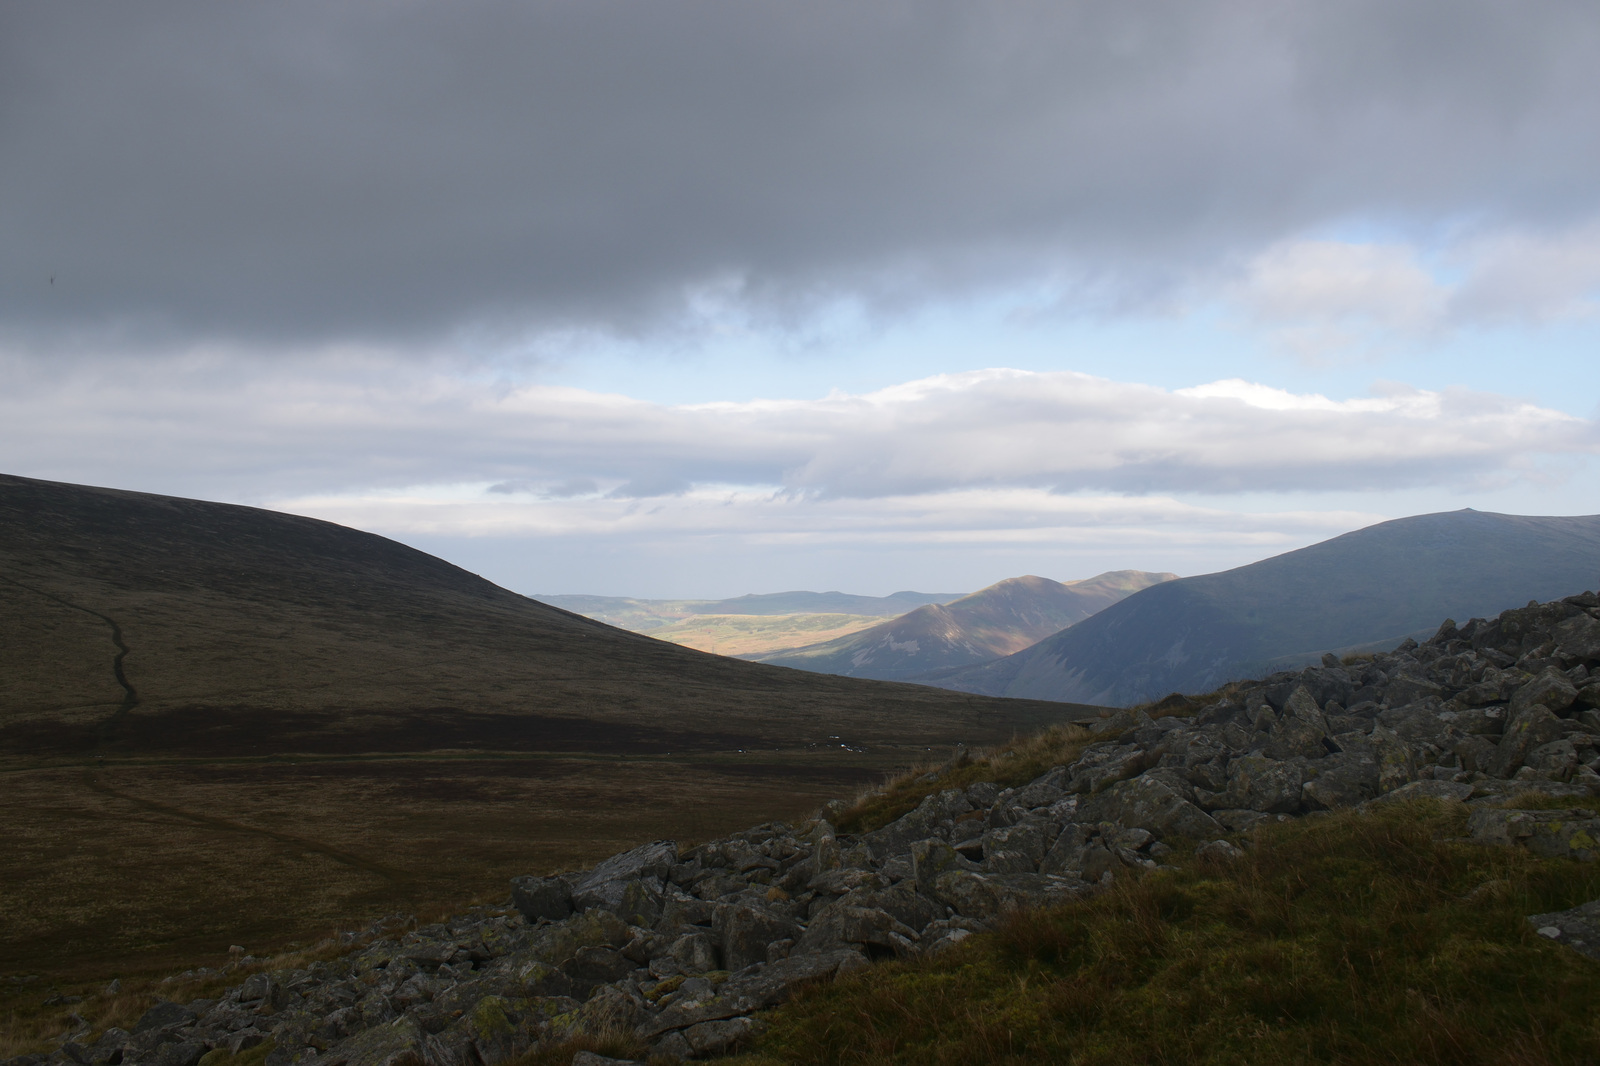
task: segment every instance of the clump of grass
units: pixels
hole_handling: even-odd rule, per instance
[[[509,1066],[570,1066],[573,1058],[579,1051],[589,1051],[606,1057],[628,1061],[645,1058],[645,1045],[629,1029],[609,1028],[596,1033],[574,1033],[560,1041],[542,1044],[513,1060]]]
[[[947,789],[961,789],[980,781],[994,781],[1004,787],[1014,787],[1029,782],[1052,767],[1073,761],[1096,737],[1082,726],[1056,725],[1005,748],[975,753],[963,749],[952,758],[938,764],[921,764],[888,780],[881,788],[864,792],[835,821],[836,829],[853,833],[869,832],[897,819],[917,806],[927,795]]]
[[[1461,805],[1419,801],[1366,813],[1346,812],[1260,829],[1242,859],[1123,878],[1109,893],[1062,908],[1014,915],[1001,929],[933,959],[888,964],[804,991],[770,1017],[772,1028],[738,1063],[750,1066],[784,1063],[923,1064],[1058,1062],[1094,1066],[1129,1063],[1519,1064],[1600,1062],[1600,964],[1538,936],[1525,917],[1600,897],[1600,871],[1595,865],[1539,858],[1521,849],[1491,849],[1460,841],[1467,813]]]

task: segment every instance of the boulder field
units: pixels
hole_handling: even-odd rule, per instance
[[[580,873],[514,879],[511,907],[481,910],[403,933],[376,926],[342,955],[298,969],[254,973],[215,1000],[158,1003],[130,1030],[70,1034],[56,1052],[8,1060],[9,1066],[219,1066],[234,1055],[269,1046],[264,1066],[494,1066],[540,1045],[584,1034],[630,1034],[655,1057],[689,1059],[718,1055],[761,1031],[761,1014],[800,985],[891,958],[940,952],[991,926],[1009,910],[1084,898],[1135,870],[1159,868],[1181,840],[1222,861],[1237,851],[1236,839],[1264,822],[1424,795],[1471,804],[1470,832],[1480,842],[1588,861],[1600,854],[1600,802],[1561,810],[1508,807],[1519,794],[1600,798],[1600,597],[1586,593],[1460,625],[1448,620],[1426,644],[1408,640],[1393,651],[1238,683],[1198,700],[1175,695],[1147,710],[1121,711],[1094,724],[1095,739],[1073,760],[1016,789],[988,781],[936,792],[893,822],[858,836],[836,831],[840,802],[804,825],[767,824],[686,849],[669,840],[644,844]],[[1541,934],[1600,958],[1600,903],[1531,918]]]

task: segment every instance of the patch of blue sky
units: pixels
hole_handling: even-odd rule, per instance
[[[928,376],[999,366],[1035,371],[1072,371],[1172,390],[1233,377],[1340,401],[1370,395],[1376,383],[1392,380],[1430,391],[1455,387],[1516,397],[1587,419],[1600,416],[1600,320],[1590,318],[1544,323],[1456,326],[1418,337],[1357,331],[1357,344],[1312,362],[1276,346],[1270,330],[1253,324],[1225,305],[1213,303],[1171,314],[1115,317],[1029,312],[1020,300],[994,299],[940,307],[876,324],[857,321],[828,324],[802,339],[775,331],[728,329],[665,345],[595,339],[545,363],[531,374],[537,380],[668,404],[823,397],[833,390],[859,394]]]

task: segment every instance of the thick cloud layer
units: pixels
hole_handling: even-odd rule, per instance
[[[837,298],[895,305],[1022,281],[1058,285],[1076,302],[1112,307],[1163,299],[1192,281],[1261,261],[1267,249],[1319,227],[1378,222],[1425,240],[1530,241],[1544,251],[1529,270],[1568,270],[1557,250],[1599,212],[1600,13],[1580,0],[1357,2],[1020,2],[997,9],[950,0],[810,3],[459,0],[435,5],[357,0],[244,4],[37,2],[0,10],[0,328],[28,346],[214,338],[271,346],[356,338],[404,344],[464,336],[501,341],[550,327],[644,328],[672,321],[708,297],[781,319]],[[1594,274],[1586,244],[1574,269]],[[1250,290],[1274,307],[1272,284]]]
[[[417,374],[374,383],[358,362],[344,372],[291,368],[263,371],[241,386],[225,363],[169,363],[118,371],[104,364],[37,376],[0,403],[0,450],[16,459],[16,471],[73,480],[88,470],[183,471],[187,491],[203,495],[247,486],[256,499],[403,491],[495,506],[506,502],[635,501],[671,497],[810,500],[904,498],[982,490],[1140,494],[1403,490],[1422,486],[1487,487],[1559,471],[1560,464],[1600,452],[1596,423],[1497,395],[1395,388],[1372,397],[1339,402],[1230,379],[1177,392],[1065,372],[981,371],[929,378],[863,395],[835,394],[822,399],[672,406],[569,388],[491,386]]]

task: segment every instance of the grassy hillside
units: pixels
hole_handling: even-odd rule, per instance
[[[1234,570],[1164,583],[1137,593],[1083,623],[1006,658],[929,681],[961,690],[1008,696],[1128,705],[1176,691],[1202,693],[1230,680],[1312,661],[1325,651],[1394,644],[1407,636],[1430,633],[1444,616],[1464,621],[1591,584],[1600,569],[1600,517],[1525,517],[1463,510],[1387,522]]]
[[[792,817],[937,747],[999,741],[1072,713],[1056,706],[812,675],[717,657],[618,630],[508,592],[458,568],[392,541],[320,521],[240,507],[0,476],[0,844],[0,972],[93,973],[114,964],[125,971],[243,943],[252,948],[322,934],[336,923],[502,888],[506,875],[594,859],[647,836],[705,837],[770,817]]]
[[[1117,571],[1078,581],[1062,583],[1034,576],[1008,579],[947,604],[922,606],[903,616],[847,636],[760,657],[759,661],[846,676],[898,680],[958,668],[1012,654],[1088,617],[1139,590],[1177,576],[1136,571]]]
[[[1600,868],[1465,842],[1465,807],[1423,801],[1260,828],[1242,860],[1210,863],[1175,855],[1175,869],[1121,880],[1109,893],[1059,908],[1018,914],[1004,927],[930,959],[885,963],[808,990],[770,1016],[770,1029],[749,1052],[728,1061],[745,1066],[788,1064],[1120,1064],[1129,1062],[1203,1064],[1572,1064],[1600,1061],[1600,1023],[1592,1007],[1600,993],[1600,964],[1537,935],[1525,916],[1567,908],[1600,896]]]

